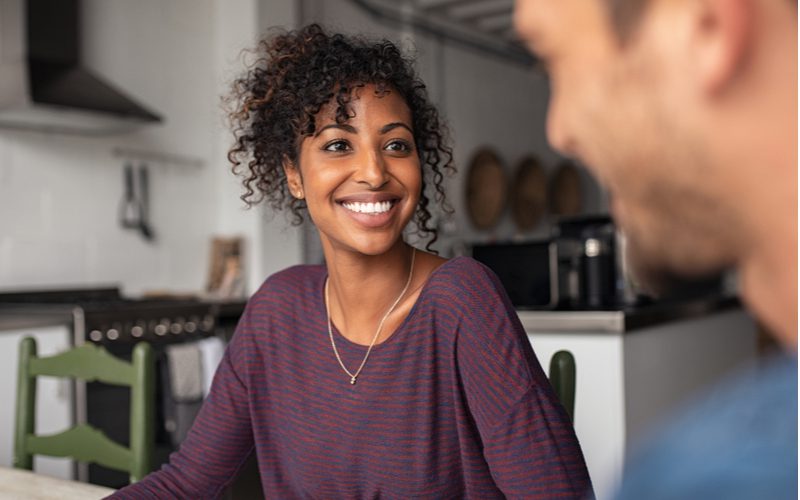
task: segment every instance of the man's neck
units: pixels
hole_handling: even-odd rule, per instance
[[[787,231],[767,238],[762,238],[752,254],[741,263],[740,270],[741,294],[747,306],[766,327],[769,331],[787,350],[796,354],[797,350],[798,306],[797,283],[797,217],[783,225],[792,225],[792,228],[783,228]]]

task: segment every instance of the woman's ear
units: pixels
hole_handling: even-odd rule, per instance
[[[299,169],[292,161],[285,157],[282,163],[290,193],[297,199],[303,199],[304,197],[302,178]]]

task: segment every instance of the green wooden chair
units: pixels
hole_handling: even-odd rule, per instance
[[[571,352],[564,350],[560,350],[551,357],[549,369],[549,379],[560,401],[569,415],[570,420],[574,422],[574,414],[576,374],[576,366],[574,357]]]
[[[37,357],[35,340],[29,336],[20,341],[13,466],[17,468],[33,470],[33,455],[69,457],[79,461],[96,463],[109,468],[129,472],[132,483],[139,480],[151,471],[151,461],[154,445],[154,430],[155,370],[153,353],[149,344],[141,342],[134,347],[132,362],[123,361],[113,356],[104,348],[89,343],[57,355],[49,357]],[[66,377],[131,387],[130,428],[130,448],[125,447],[113,441],[100,431],[84,423],[53,435],[35,435],[35,420],[36,378],[40,376]]]

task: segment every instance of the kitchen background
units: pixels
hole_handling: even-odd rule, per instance
[[[547,146],[543,128],[547,97],[547,80],[530,66],[380,21],[349,0],[216,1],[212,0],[83,0],[83,60],[88,67],[162,116],[164,121],[126,134],[92,137],[0,129],[0,288],[41,286],[119,283],[126,294],[139,294],[147,290],[196,291],[204,288],[212,234],[244,236],[248,292],[254,290],[268,274],[302,259],[303,232],[262,209],[243,210],[238,182],[230,173],[225,155],[231,141],[220,102],[232,78],[243,68],[241,49],[252,47],[259,36],[275,26],[288,27],[315,20],[336,29],[366,33],[395,39],[418,55],[418,66],[433,98],[450,124],[459,173],[449,181],[449,196],[455,211],[454,225],[447,226],[450,240],[477,241],[512,237],[515,229],[507,213],[493,231],[475,231],[467,220],[463,204],[466,163],[479,146],[490,146],[501,155],[508,173],[524,155],[537,154],[546,169],[554,167],[558,157]],[[177,155],[193,164],[150,161],[150,220],[156,239],[151,243],[118,225],[117,214],[123,195],[123,164],[128,160],[113,153],[121,149]],[[601,210],[604,201],[588,175],[584,177],[587,210]],[[439,247],[447,254],[452,241]]]
[[[534,275],[508,271],[515,278],[538,280],[548,273],[546,248],[540,245],[555,220],[547,215],[529,229],[520,230],[507,206],[492,227],[478,230],[468,217],[467,197],[470,161],[480,148],[493,149],[510,184],[522,159],[534,155],[549,178],[563,160],[547,146],[544,127],[548,95],[547,80],[520,48],[502,42],[510,33],[512,0],[136,0],[82,0],[81,5],[81,55],[85,66],[164,119],[121,134],[91,135],[0,128],[0,294],[35,289],[118,286],[127,298],[151,294],[202,294],[208,286],[212,257],[226,242],[211,246],[215,238],[241,238],[242,287],[242,297],[251,294],[269,274],[291,265],[321,258],[311,227],[292,227],[282,214],[275,215],[260,207],[244,210],[239,181],[231,174],[226,155],[231,139],[220,100],[244,66],[242,53],[273,27],[292,28],[316,20],[332,29],[390,38],[417,57],[417,67],[450,127],[458,173],[448,181],[448,195],[455,212],[451,222],[441,221],[443,237],[436,247],[446,256],[468,252],[471,245],[537,240],[537,245],[515,254]],[[575,425],[599,499],[606,498],[619,474],[626,448],[636,436],[691,393],[755,352],[755,328],[734,299],[713,295],[707,300],[644,308],[605,307],[605,311],[518,311],[544,368],[555,350],[570,349],[577,362]],[[86,340],[129,349],[136,326],[163,351],[164,342],[178,343],[201,336],[206,312],[225,327],[219,337],[228,337],[240,309],[207,310],[208,304],[195,302],[184,312],[173,312],[165,323],[144,304],[120,304],[113,292],[107,298],[119,315],[108,321],[109,312],[85,305],[86,328],[68,318],[36,326],[42,339],[52,332],[61,342],[49,345],[52,352]],[[155,239],[147,240],[139,229],[122,227],[119,221],[126,167],[149,166],[149,226]],[[2,361],[0,396],[13,402],[17,338],[33,331],[0,309],[0,347],[10,358]],[[605,213],[607,197],[583,168],[578,167],[581,214]],[[13,416],[0,411],[0,465],[9,466]],[[65,420],[89,407],[60,388],[51,388],[51,404],[60,399]],[[0,0],[0,29],[9,29],[8,6],[24,0]],[[472,23],[467,31],[455,25],[455,12]],[[493,246],[486,259],[508,262]],[[138,307],[136,316],[122,316],[127,306]],[[167,449],[175,443],[174,435],[162,438]],[[602,273],[608,265],[581,267]],[[606,243],[608,235],[597,234],[597,242]],[[257,491],[257,476],[248,491]]]

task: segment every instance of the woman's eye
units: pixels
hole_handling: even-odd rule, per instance
[[[338,152],[349,151],[349,145],[346,141],[342,140],[336,140],[330,142],[325,145],[323,149],[327,151]]]
[[[390,151],[399,152],[408,152],[412,150],[410,144],[405,141],[395,140],[387,144],[386,149]]]

